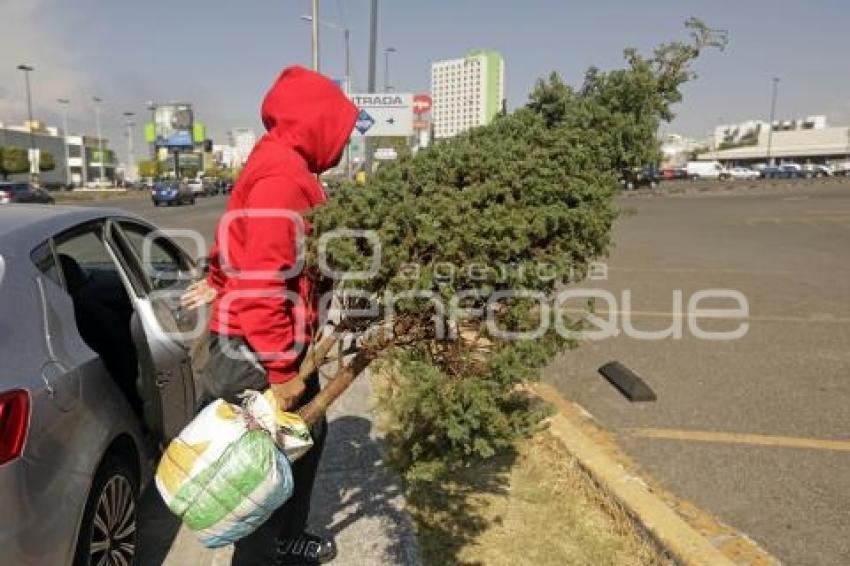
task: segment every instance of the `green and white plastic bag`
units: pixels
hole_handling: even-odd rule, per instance
[[[297,415],[277,410],[272,393],[245,392],[243,405],[236,406],[219,399],[209,405],[169,444],[158,466],[155,479],[157,487],[169,509],[181,518],[186,526],[196,534],[205,546],[212,548],[228,545],[250,534],[292,495],[293,483],[290,464],[313,446],[308,427]]]

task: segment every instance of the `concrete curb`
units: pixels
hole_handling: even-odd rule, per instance
[[[690,524],[642,478],[629,470],[622,460],[611,453],[614,449],[610,442],[601,442],[580,423],[579,410],[566,401],[549,385],[539,384],[530,388],[534,393],[554,406],[558,411],[549,421],[551,433],[560,440],[597,485],[625,509],[658,545],[680,563],[695,566],[731,566],[735,564],[778,564],[777,560],[762,550],[742,535],[730,552],[735,558],[734,562],[704,535]],[[732,529],[722,526],[719,530],[727,532]]]

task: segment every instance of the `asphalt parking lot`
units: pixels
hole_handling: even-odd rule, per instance
[[[546,372],[546,378],[570,399],[585,407],[602,425],[615,432],[624,450],[664,486],[745,532],[787,564],[847,565],[850,561],[850,312],[850,181],[825,184],[780,186],[660,197],[645,195],[620,200],[629,213],[619,220],[615,229],[617,245],[607,264],[607,279],[581,285],[610,291],[617,302],[612,305],[597,303],[599,311],[616,311],[622,329],[624,310],[630,310],[632,327],[643,331],[664,329],[681,320],[683,337],[649,340],[622,335],[597,342],[584,341],[577,350],[563,355]],[[674,291],[681,290],[685,307],[696,291],[711,289],[737,290],[747,299],[748,318],[723,317],[700,322],[702,328],[719,332],[737,329],[742,322],[749,325],[746,335],[738,340],[713,341],[694,337],[684,316],[674,317]],[[658,395],[656,403],[630,403],[596,372],[600,365],[615,359],[642,375]],[[709,300],[699,306],[729,309],[731,301]],[[623,290],[631,291],[631,309],[625,307]]]

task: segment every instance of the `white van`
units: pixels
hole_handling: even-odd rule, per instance
[[[686,170],[688,178],[693,179],[725,179],[729,178],[729,174],[725,167],[720,162],[716,161],[689,161],[686,166]]]

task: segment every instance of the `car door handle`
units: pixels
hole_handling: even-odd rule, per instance
[[[167,386],[170,382],[173,374],[169,371],[158,371],[155,376],[155,383],[156,387],[161,389]]]

